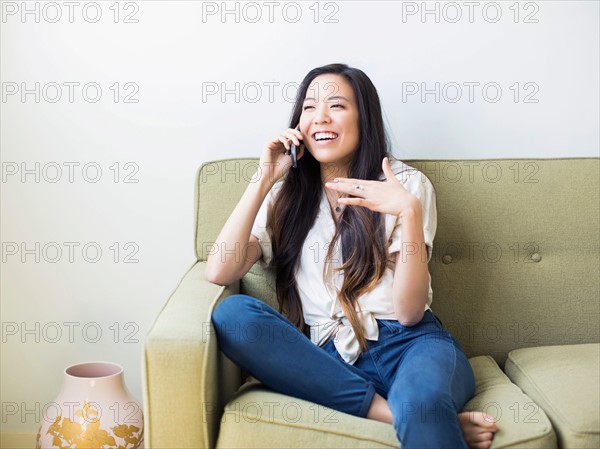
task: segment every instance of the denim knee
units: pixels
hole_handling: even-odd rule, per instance
[[[251,315],[257,308],[257,302],[259,300],[250,296],[242,294],[234,294],[223,299],[216,307],[212,315],[212,321],[216,324],[223,324],[237,322]]]
[[[217,336],[227,333],[239,339],[243,332],[247,327],[253,327],[257,325],[257,312],[261,312],[260,300],[251,296],[240,294],[235,294],[223,299],[217,306],[213,312],[212,319]]]

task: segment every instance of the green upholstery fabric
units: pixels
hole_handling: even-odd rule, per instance
[[[308,448],[312,447],[329,448],[397,448],[399,444],[392,425],[361,418],[324,407],[310,402],[276,393],[253,379],[242,387],[239,393],[226,407],[222,418],[217,448],[233,448],[237,447],[252,448]]]
[[[509,351],[516,348],[548,345],[600,342],[600,328],[597,324],[600,308],[597,279],[600,230],[598,219],[600,212],[600,161],[597,157],[568,159],[527,159],[404,161],[427,175],[436,189],[438,224],[430,267],[433,292],[432,309],[460,342],[468,356],[491,355],[502,368]],[[212,244],[241,196],[258,164],[257,158],[215,161],[203,165],[198,174],[198,222],[196,238],[196,252],[199,260],[206,260]],[[274,282],[257,263],[241,282],[240,291],[247,294],[260,293],[258,297],[270,304],[276,304],[274,289],[266,288]],[[578,325],[565,327],[564,322]]]
[[[217,447],[222,449],[235,447],[254,448],[274,447],[303,448],[314,447],[317,441],[319,448],[397,448],[401,446],[391,425],[338,412],[306,401],[275,393],[253,378],[249,379],[226,407],[222,419]],[[556,437],[549,420],[540,408],[506,377],[492,358],[488,356],[480,356],[469,360],[474,371],[476,380],[476,393],[473,399],[466,404],[464,411],[485,410],[497,419],[499,430],[494,439],[492,449],[556,449]]]
[[[536,388],[530,388],[511,371],[511,375],[526,394],[508,382],[502,371],[508,352],[523,348],[600,342],[598,272],[599,258],[600,158],[528,159],[404,161],[425,173],[434,184],[437,194],[438,225],[430,268],[434,294],[432,308],[465,349],[475,372],[478,394],[466,405],[465,410],[482,409],[498,418],[500,429],[491,448],[556,448],[556,435],[548,425],[547,411],[565,447],[583,447],[566,435],[570,432],[597,431],[599,426],[571,413],[571,399],[593,391],[590,382],[598,382],[598,365],[591,375],[557,387],[543,379],[546,368],[557,376],[567,376],[569,367],[583,367],[580,357],[550,354],[539,358],[534,367],[520,362],[530,372],[535,372]],[[224,288],[207,282],[204,275],[205,262],[213,243],[258,166],[258,158],[241,158],[204,163],[197,172],[195,249],[198,260],[184,276],[153,324],[146,339],[143,364],[146,443],[147,448],[214,448],[218,438],[219,447],[251,447],[264,436],[270,447],[293,445],[307,447],[397,447],[392,426],[336,413],[340,420],[358,427],[351,435],[347,427],[329,423],[306,423],[305,427],[279,419],[278,423],[221,422],[235,413],[235,402],[266,404],[270,400],[299,403],[305,419],[319,407],[249,385],[236,393],[245,376],[219,352],[210,318],[220,299],[237,292],[253,295],[276,307],[273,274],[256,265],[236,284]],[[569,426],[554,418],[555,409],[570,418]],[[225,404],[232,412],[223,417]]]
[[[219,351],[210,319],[212,312],[221,299],[238,292],[237,284],[226,288],[207,282],[204,275],[205,262],[194,263],[185,275],[156,319],[146,339],[143,363],[145,433],[145,445],[149,448],[202,448],[214,447],[218,434],[219,422],[224,405],[241,384],[240,370]]]
[[[556,448],[556,435],[546,414],[504,374],[492,357],[488,356],[479,356],[469,359],[475,375],[476,383],[476,389],[475,396],[464,406],[463,411],[484,411],[496,419],[498,430],[494,437],[492,449],[508,448],[515,449],[527,449],[532,448],[547,449]]]
[[[429,162],[414,164],[430,175],[438,194],[438,227],[431,266],[433,297],[432,308],[451,332],[459,339],[468,356],[492,355],[502,368],[509,350],[546,345],[600,342],[598,272],[600,237],[600,182],[600,159],[577,159],[549,159],[477,161],[446,161],[438,163],[442,175],[435,177]],[[458,182],[450,182],[453,163],[463,167],[463,175]],[[478,176],[476,169],[472,183],[463,166],[476,163],[482,170]],[[495,165],[502,176],[498,182],[485,181],[483,173],[492,179]],[[474,242],[474,256],[469,255],[468,242]],[[450,264],[444,263],[444,257],[449,255],[453,258]],[[499,259],[495,254],[494,247],[501,250]]]
[[[560,448],[600,448],[600,344],[583,344],[519,349],[510,352],[506,364],[506,371],[511,380],[538,404],[548,415],[557,433]]]

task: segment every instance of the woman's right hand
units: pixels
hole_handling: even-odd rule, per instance
[[[273,140],[268,142],[262,153],[259,163],[259,170],[262,179],[266,179],[269,183],[274,184],[282,177],[286,174],[292,165],[292,159],[290,149],[292,141],[297,147],[297,160],[300,160],[304,154],[305,146],[302,142],[303,138],[301,132],[297,129],[289,128]]]

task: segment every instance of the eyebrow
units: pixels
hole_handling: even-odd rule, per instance
[[[326,101],[328,101],[337,99],[341,99],[349,102],[349,101],[346,97],[342,96],[331,96],[333,97],[329,97]],[[307,97],[304,101],[305,102],[309,100],[315,101],[315,98],[311,97]]]

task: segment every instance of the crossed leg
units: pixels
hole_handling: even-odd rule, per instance
[[[454,420],[446,421],[445,432],[457,441],[457,436],[463,435],[464,440],[452,447],[465,447],[465,440],[471,449],[487,449],[496,430],[494,420],[481,412],[456,413],[470,397],[461,380],[467,373],[464,369],[466,357],[457,362],[456,353],[447,341],[441,354],[432,355],[429,350],[412,351],[410,363],[404,363],[399,369],[388,396],[388,401],[376,393],[373,385],[363,378],[359,370],[338,361],[328,355],[302,336],[288,320],[269,306],[254,298],[242,294],[224,299],[213,315],[220,348],[235,362],[244,367],[258,379],[284,393],[316,402],[352,414],[394,424],[404,448],[417,447],[448,447],[448,440],[440,440],[440,432],[431,432],[431,423],[417,417],[414,406],[419,401],[426,400],[425,412],[435,406],[436,401],[441,402],[446,413],[453,412]],[[421,442],[419,434],[431,434],[436,436],[430,442]],[[438,385],[425,395],[421,394],[424,386]],[[448,394],[448,379],[454,379],[455,384]],[[335,385],[328,384],[327,379],[335,379]],[[426,365],[434,368],[425,370],[418,368]],[[412,397],[404,392],[420,392]],[[422,360],[428,353],[433,360]],[[341,379],[346,388],[338,389]],[[322,382],[313,382],[317,374]],[[455,405],[452,393],[459,399]],[[438,372],[437,377],[433,378],[429,374]],[[438,380],[446,378],[445,386]],[[395,417],[391,410],[396,410]]]

